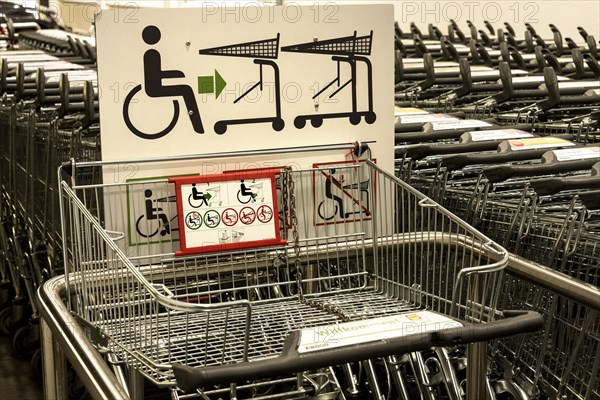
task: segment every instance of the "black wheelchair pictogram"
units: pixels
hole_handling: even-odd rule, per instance
[[[181,84],[175,85],[163,85],[164,80],[175,78],[185,78],[184,72],[177,70],[162,70],[160,51],[151,48],[144,53],[143,63],[144,69],[144,83],[143,88],[146,95],[152,98],[169,97],[182,98],[185,104],[194,131],[198,133],[204,133],[200,114],[194,92],[190,86]],[[173,115],[168,125],[164,128],[154,132],[145,132],[136,127],[131,120],[130,111],[130,106],[134,97],[143,90],[140,83],[132,89],[126,96],[123,107],[123,118],[128,129],[138,137],[151,140],[163,137],[173,130],[179,119],[180,109],[178,100],[173,99]],[[161,33],[157,26],[149,25],[144,28],[142,35],[144,42],[149,45],[154,45],[160,41]]]
[[[155,203],[171,202],[176,200],[169,197],[166,198],[152,199],[153,194],[152,190],[146,189],[144,193],[145,201],[144,213],[136,219],[135,227],[138,235],[144,238],[151,238],[157,235],[164,236],[170,234],[174,231],[178,230],[177,225],[172,223],[177,219],[177,215],[171,218],[167,216],[162,207],[155,207]]]

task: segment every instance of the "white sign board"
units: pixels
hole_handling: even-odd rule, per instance
[[[133,15],[108,9],[97,16],[96,26],[102,155],[103,160],[128,160],[296,147],[366,142],[381,168],[393,173],[394,159],[393,5],[307,5],[290,4],[282,7],[215,7],[184,9],[140,9]],[[296,169],[311,167],[314,163],[341,159],[345,151],[327,151],[207,159],[163,164],[132,163],[105,170],[105,182],[117,182],[114,178],[129,169],[136,172],[130,179],[188,174],[202,175],[289,165]],[[171,223],[176,216],[172,202],[164,203],[164,194],[154,193],[147,199],[141,191],[130,198],[122,226],[109,226],[112,230],[129,232],[129,246],[139,254],[156,240],[164,243],[182,236]],[[112,215],[109,221],[120,221],[121,217]]]
[[[393,5],[300,6],[294,4],[281,7],[242,7],[178,9],[141,9],[133,17],[110,9],[98,15],[96,22],[100,100],[100,120],[102,127],[102,158],[106,160],[185,155],[310,145],[374,141],[370,147],[384,169],[393,170]]]
[[[171,178],[170,182],[175,183],[179,221],[181,248],[176,255],[181,255],[215,251],[244,249],[253,247],[284,244],[280,237],[278,206],[276,196],[275,181],[278,170],[263,170],[262,171],[242,172],[194,177]]]

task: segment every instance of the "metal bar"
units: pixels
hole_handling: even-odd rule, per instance
[[[600,311],[600,288],[592,285],[584,283],[577,279],[537,263],[528,260],[514,254],[510,254],[506,271],[513,275],[534,283],[537,285],[585,305],[595,310]]]
[[[68,399],[64,392],[59,394],[60,386],[57,381],[59,376],[65,377],[66,373],[64,360],[57,359],[59,355],[55,350],[55,341],[51,331],[46,321],[42,319],[40,322],[42,354],[43,360],[43,374],[44,398],[49,399]]]
[[[336,144],[330,144],[279,148],[256,150],[249,150],[233,152],[222,152],[190,155],[184,156],[160,157],[140,159],[114,160],[81,162],[71,161],[72,165],[76,165],[82,167],[106,165],[107,164],[122,164],[141,163],[164,162],[207,159],[224,158],[251,156],[281,154],[305,152],[344,150],[352,150],[356,148],[357,143],[338,143]],[[362,142],[363,143],[373,143],[372,141]]]
[[[71,315],[65,306],[61,297],[65,289],[65,276],[59,276],[46,282],[38,291],[38,298],[40,305],[40,312],[44,320],[43,324],[50,330],[52,336],[77,372],[79,377],[92,397],[96,399],[129,399],[127,392],[120,384],[100,355],[95,349],[80,328],[77,322]],[[55,359],[53,365],[45,365],[43,369],[53,373],[56,363]],[[50,361],[50,359],[45,356],[45,361]],[[52,396],[47,398],[61,398]],[[65,383],[63,388],[68,387]]]

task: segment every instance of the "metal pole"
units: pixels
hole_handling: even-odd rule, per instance
[[[467,386],[466,390],[467,400],[485,400],[487,397],[486,393],[487,357],[487,342],[480,342],[478,343],[470,343],[467,347]],[[474,304],[482,304],[482,300],[484,296],[482,286],[482,277],[477,274],[469,277],[469,293],[468,298]],[[474,309],[473,314],[478,313]]]
[[[42,356],[44,397],[45,399],[68,400],[68,394],[66,389],[68,385],[67,381],[66,364],[64,356],[57,345],[50,329],[46,321],[42,318],[40,321]]]
[[[65,356],[70,362],[93,399],[113,399],[126,400],[130,398],[127,392],[119,383],[107,364],[88,339],[73,316],[69,312],[63,301],[63,297],[65,290],[65,276],[59,276],[49,280],[38,290],[37,295],[40,306],[40,313],[43,319],[44,338],[51,336],[52,340],[43,340],[44,352],[44,375],[47,381],[54,380],[55,384],[48,387],[48,393],[52,392],[56,395],[47,395],[46,398],[62,400],[68,398],[67,394],[60,391],[67,391]]]
[[[585,283],[579,280],[540,264],[525,259],[514,254],[510,254],[506,270],[512,275],[534,283],[539,286],[580,303],[600,312],[600,287]]]

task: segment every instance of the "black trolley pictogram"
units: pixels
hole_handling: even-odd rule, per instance
[[[274,131],[281,131],[285,125],[284,121],[281,117],[280,86],[280,80],[279,67],[275,61],[278,56],[280,34],[278,33],[276,37],[264,40],[254,41],[199,50],[199,54],[221,56],[254,58],[253,62],[259,66],[260,73],[258,81],[233,101],[234,105],[250,93],[257,88],[263,92],[263,66],[269,66],[273,69],[275,90],[275,116],[224,120],[219,121],[215,123],[214,129],[217,134],[221,134],[225,133],[229,125],[271,123]]]
[[[329,97],[333,97],[350,84],[352,100],[352,112],[304,115],[297,116],[294,121],[295,128],[302,129],[309,119],[314,128],[322,125],[324,119],[343,118],[348,117],[353,126],[359,124],[363,116],[368,125],[374,123],[377,117],[373,110],[372,65],[368,57],[371,53],[373,30],[367,36],[358,36],[355,30],[353,35],[326,40],[309,42],[282,47],[281,51],[290,52],[320,54],[327,54],[332,55],[332,60],[337,62],[337,76],[317,93],[313,96],[313,100],[321,95],[324,91],[336,84],[337,88]],[[367,68],[368,111],[358,111],[357,96],[357,62],[363,62]],[[351,70],[351,78],[342,84],[340,74],[340,62],[348,63]]]

